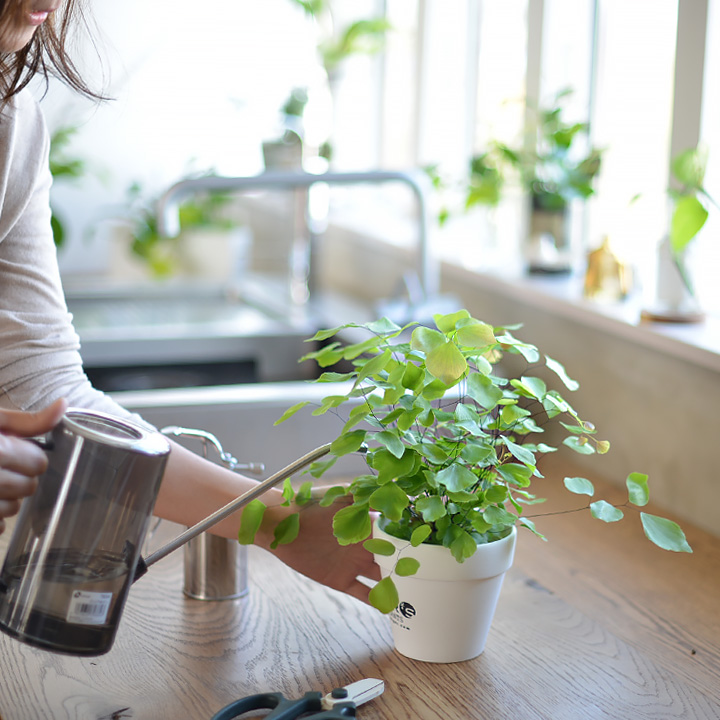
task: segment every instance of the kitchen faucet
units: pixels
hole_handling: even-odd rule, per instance
[[[410,188],[416,201],[418,216],[417,257],[416,278],[404,278],[410,296],[408,312],[412,313],[413,305],[425,305],[430,300],[437,297],[439,288],[439,266],[433,259],[429,239],[429,219],[426,195],[429,182],[425,174],[419,171],[402,171],[330,172],[315,174],[302,171],[278,171],[272,170],[253,176],[225,177],[212,175],[181,180],[169,188],[161,197],[158,204],[158,231],[162,237],[175,237],[180,233],[179,214],[179,202],[184,198],[195,193],[204,192],[255,191],[261,189],[308,189],[312,186],[321,183],[329,185],[376,184],[391,182],[403,183]],[[412,289],[417,288],[416,294],[421,297],[413,297]],[[308,268],[308,276],[312,269]]]

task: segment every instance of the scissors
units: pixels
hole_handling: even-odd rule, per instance
[[[264,716],[264,720],[295,720],[301,717],[308,720],[341,720],[347,717],[356,717],[356,707],[382,694],[384,690],[384,684],[382,680],[367,678],[336,689],[324,696],[318,691],[307,692],[301,699],[286,699],[283,694],[278,692],[262,693],[244,697],[228,705],[215,714],[211,720],[232,720],[249,711],[267,709],[272,711]]]

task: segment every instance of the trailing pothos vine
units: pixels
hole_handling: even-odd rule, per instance
[[[311,340],[325,345],[301,358],[314,361],[323,369],[349,362],[349,372],[324,371],[316,381],[344,391],[326,396],[311,414],[339,413],[345,421],[326,458],[311,465],[310,474],[319,479],[342,456],[363,451],[368,470],[345,486],[330,487],[320,503],[328,506],[341,496],[350,496],[334,514],[333,531],[340,545],[363,542],[370,552],[392,556],[395,547],[383,539],[370,539],[374,516],[383,531],[416,546],[425,543],[446,547],[458,563],[474,555],[479,545],[504,538],[518,524],[541,537],[525,508],[544,501],[532,492],[533,482],[543,477],[536,464],[541,456],[560,449],[544,439],[550,426],[563,430],[562,444],[580,454],[603,454],[609,450],[609,442],[597,438],[595,427],[581,418],[564,396],[529,369],[542,366],[559,381],[565,394],[578,390],[578,383],[569,377],[562,364],[512,335],[516,327],[494,327],[463,311],[435,316],[435,329],[412,323],[402,327],[385,318],[366,324],[349,324],[316,333]],[[646,537],[665,550],[691,552],[682,529],[673,521],[640,510],[639,515]],[[369,601],[383,612],[391,612],[397,604],[397,592],[391,575],[372,589]],[[627,476],[628,504],[640,508],[649,503],[648,476],[634,471]],[[266,507],[257,500],[244,510],[240,542],[252,542]],[[623,519],[623,509],[600,498],[587,505],[592,516],[607,523]],[[298,535],[299,519],[296,513],[276,527],[275,544],[290,542]],[[311,481],[295,490],[288,479],[284,489],[285,502],[301,506],[310,501]],[[566,476],[563,484],[572,493],[594,497],[595,490],[590,479]],[[527,373],[509,378],[501,361],[506,354],[524,357]],[[348,328],[365,330],[368,337],[349,344],[337,339]],[[408,558],[399,560],[394,573],[405,575],[417,572],[417,561]],[[282,423],[310,403],[301,402],[288,409],[277,422]]]

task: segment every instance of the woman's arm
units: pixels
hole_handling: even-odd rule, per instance
[[[322,508],[315,503],[300,508],[300,535],[293,543],[270,550],[274,555],[299,572],[321,583],[367,602],[369,589],[355,578],[360,575],[376,580],[380,579],[379,569],[372,557],[361,545],[340,547],[332,535],[332,517],[337,507]],[[193,525],[253,487],[257,482],[209,462],[176,443],[171,443],[171,452],[154,512],[161,517],[185,525]],[[295,506],[284,507],[280,489],[271,489],[263,495],[262,500],[268,507],[263,524],[256,537],[256,543],[268,550],[273,539],[273,528],[282,518],[298,510]],[[230,538],[237,538],[241,510],[212,527],[211,532]]]

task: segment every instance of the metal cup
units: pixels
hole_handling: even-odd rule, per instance
[[[247,576],[247,548],[235,540],[227,539],[204,532],[188,541],[184,548],[184,581],[183,592],[188,597],[201,600],[222,600],[243,598],[248,593]],[[174,426],[169,426],[160,431],[165,435],[194,438],[201,440],[203,457],[207,459],[208,444],[217,451],[221,464],[232,470],[260,474],[265,470],[261,463],[241,463],[230,453],[225,451],[216,437],[207,431]]]
[[[183,592],[188,597],[201,600],[218,600],[239,599],[248,594],[247,575],[247,548],[234,540],[224,538],[205,532],[190,540],[184,547],[184,581]]]

